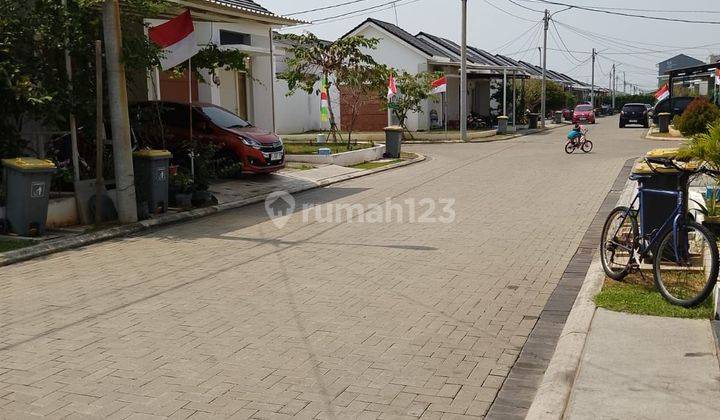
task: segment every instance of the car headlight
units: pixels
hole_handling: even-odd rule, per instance
[[[261,149],[262,145],[257,141],[253,139],[244,137],[241,137],[243,143],[248,146],[252,147],[256,149]]]
[[[278,136],[278,139],[281,146],[285,145],[284,144],[282,137]]]

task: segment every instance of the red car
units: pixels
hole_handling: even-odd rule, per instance
[[[285,153],[282,139],[275,134],[253,126],[228,110],[215,105],[203,103],[193,103],[193,137],[195,141],[212,143],[220,147],[222,152],[242,163],[242,172],[269,173],[285,168]],[[176,156],[188,155],[187,142],[189,131],[189,104],[165,101],[149,101],[135,104],[131,107],[131,119],[134,135],[154,145],[163,144]],[[159,127],[162,127],[163,143],[158,142]]]
[[[572,118],[572,122],[575,124],[582,122],[586,122],[590,124],[596,124],[595,114],[592,105],[586,104],[580,104],[575,107]]]

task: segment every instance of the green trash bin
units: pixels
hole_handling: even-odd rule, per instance
[[[387,157],[392,158],[400,158],[401,152],[401,145],[403,137],[403,128],[399,126],[391,126],[384,128],[386,140],[386,153]]]
[[[169,164],[172,154],[166,150],[142,150],[133,153],[134,169],[135,175],[136,193],[138,204],[138,210],[141,216],[146,208],[149,214],[158,214],[167,212],[168,204],[169,175],[168,170]]]
[[[52,161],[33,158],[20,157],[18,158],[2,160],[4,186],[6,193],[6,213],[5,218],[8,226],[11,231],[23,236],[36,236],[43,235],[45,231],[49,201],[49,191],[53,175],[56,170],[56,166]]]

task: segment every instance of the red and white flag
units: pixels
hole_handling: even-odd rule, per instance
[[[163,24],[149,28],[149,36],[150,40],[162,48],[164,53],[164,58],[161,59],[161,66],[163,70],[167,70],[176,66],[186,61],[196,54],[199,50],[196,39],[195,32],[190,10],[187,11]]]
[[[446,76],[442,76],[436,80],[431,83],[431,92],[432,94],[436,94],[445,93],[447,90],[447,80]]]
[[[392,99],[397,93],[398,91],[395,79],[393,74],[391,74],[389,79],[388,86],[388,90],[387,97],[388,101]]]
[[[657,101],[660,101],[670,96],[669,88],[668,84],[664,84],[656,93],[655,96]]]

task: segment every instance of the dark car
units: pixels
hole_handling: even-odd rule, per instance
[[[665,112],[669,112],[671,115],[671,120],[676,115],[680,115],[684,112],[687,107],[695,98],[693,97],[674,97],[672,100],[672,110],[670,107],[670,98],[666,98],[658,102],[655,106],[652,113],[652,119],[655,124],[658,124],[659,114]]]
[[[602,114],[602,115],[609,116],[613,115],[613,110],[611,105],[609,104],[602,104],[600,107]]]
[[[242,171],[257,173],[269,173],[277,171],[285,167],[285,153],[282,139],[275,134],[253,126],[228,110],[215,105],[203,103],[192,103],[193,125],[193,141],[213,144],[219,148],[222,155],[242,163]],[[135,104],[131,107],[130,116],[134,134],[138,141],[156,147],[162,144],[176,156],[186,156],[189,151],[189,104],[164,101],[149,101]]]
[[[562,111],[562,115],[564,120],[569,121],[571,121],[573,116],[573,109],[568,108],[564,108]]]
[[[638,124],[644,127],[649,127],[649,121],[648,110],[644,103],[629,103],[624,105],[620,113],[619,124],[619,128],[624,128],[628,124]]]

